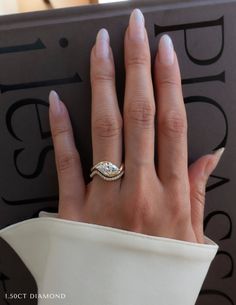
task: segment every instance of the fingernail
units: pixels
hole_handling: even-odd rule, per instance
[[[59,97],[56,91],[52,90],[51,92],[50,90],[49,99],[50,109],[54,115],[58,115],[60,114],[62,109],[61,104],[60,98]]]
[[[225,150],[224,146],[223,148],[221,148],[215,151],[214,154],[215,155],[217,159],[217,164],[219,162]]]
[[[110,40],[108,31],[106,29],[102,29],[98,32],[96,40],[96,47],[95,45],[96,51],[96,57],[104,59],[109,58],[109,52],[110,52],[109,48]]]
[[[159,60],[161,64],[166,65],[172,65],[174,62],[174,48],[172,40],[169,35],[166,34],[162,36],[159,42],[159,46],[158,50]]]
[[[207,180],[217,166],[225,150],[225,148],[223,147],[219,149],[212,153],[211,158],[209,158],[204,171],[206,179],[207,177]]]
[[[134,40],[144,40],[145,38],[145,20],[143,15],[140,9],[134,9],[132,13],[131,14],[129,22],[129,37]]]
[[[221,148],[215,151],[212,155],[214,159],[210,159],[207,165],[206,164],[205,173],[208,178],[209,177],[213,171],[214,171],[218,164],[225,150],[224,146],[223,148]]]

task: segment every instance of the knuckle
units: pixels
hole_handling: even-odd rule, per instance
[[[171,88],[175,87],[174,88],[178,89],[180,88],[180,84],[179,80],[169,76],[165,76],[167,77],[162,77],[158,79],[159,86],[163,88],[163,87],[167,89],[171,87]]]
[[[77,163],[79,158],[78,153],[74,152],[70,152],[63,154],[59,156],[58,156],[57,160],[57,164],[59,172],[62,173],[69,169],[74,168]]]
[[[115,75],[114,69],[110,69],[112,68],[108,69],[98,69],[92,73],[91,80],[92,84],[96,83],[105,82],[110,82],[114,81]]]
[[[183,117],[178,113],[170,113],[166,115],[159,121],[160,131],[169,137],[180,138],[186,135],[187,131],[187,122],[185,118]]]
[[[193,200],[200,204],[204,206],[205,200],[205,187],[199,187],[201,188],[196,188],[193,190],[191,195],[192,199]]]
[[[57,126],[55,126],[52,130],[52,136],[55,138],[62,135],[62,136],[66,135],[65,136],[69,134],[71,132],[71,128],[68,126],[64,124],[57,124]]]
[[[127,113],[128,120],[135,123],[135,124],[140,126],[143,128],[148,128],[153,127],[154,120],[155,116],[155,106],[152,105],[148,100],[149,99],[143,99],[143,101],[132,101],[128,102]]]
[[[110,138],[120,136],[122,131],[122,119],[113,119],[112,116],[104,116],[103,118],[99,118],[94,121],[93,128],[96,135],[97,136],[101,138]]]
[[[126,63],[127,67],[141,66],[145,66],[149,65],[150,61],[148,54],[145,53],[147,52],[133,52],[132,55],[128,57]]]
[[[177,169],[179,168],[172,168],[167,177],[168,177],[168,184],[171,189],[177,194],[179,193],[181,194],[186,193],[186,189],[188,192],[189,190],[188,184],[184,183],[185,179],[186,180],[188,179],[182,175],[184,174]]]

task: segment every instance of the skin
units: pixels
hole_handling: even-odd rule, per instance
[[[84,181],[79,154],[76,148],[69,115],[64,103],[60,100],[56,101],[55,94],[50,93],[50,109],[49,113],[59,185],[59,218],[112,227],[146,234],[204,244],[203,221],[206,183],[210,175],[217,165],[224,150],[204,156],[188,167],[187,136],[187,121],[182,92],[181,79],[177,56],[174,51],[174,59],[172,64],[168,63],[166,50],[161,39],[154,66],[151,67],[150,53],[147,33],[144,26],[140,20],[140,13],[135,10],[132,14],[124,39],[125,49],[126,84],[123,115],[119,110],[116,93],[114,60],[110,46],[106,49],[106,42],[104,30],[98,34],[97,40],[91,52],[92,121],[93,164],[107,160],[112,162],[119,167],[122,161],[122,140],[124,140],[125,158],[124,156],[125,175],[117,181],[109,182],[96,175],[87,186]],[[154,160],[155,136],[158,154],[156,163]],[[151,75],[152,67],[156,76],[153,82]]]

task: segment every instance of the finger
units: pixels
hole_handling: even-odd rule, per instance
[[[112,53],[109,43],[109,34],[104,28],[98,32],[95,46],[91,53],[91,74],[92,96],[92,134],[93,156],[93,163],[94,165],[102,161],[111,161],[119,167],[121,165],[122,157],[122,119],[119,108],[117,98],[115,86],[115,71]],[[100,181],[104,181],[97,176],[94,176]]]
[[[195,162],[189,167],[189,180],[190,184],[191,204],[191,216],[192,224],[199,242],[203,242],[203,223],[204,217],[205,197],[205,193],[207,182],[210,176],[215,169],[219,162],[221,158],[224,151],[224,148],[218,150],[213,154],[204,156],[199,159]]]
[[[125,55],[126,77],[126,84],[124,110],[125,136],[125,157],[126,171],[134,172],[133,168],[137,169],[142,168],[142,165],[146,165],[154,167],[154,129],[155,105],[153,87],[151,73],[151,63],[148,39],[144,24],[144,17],[139,9],[135,9],[131,14],[129,26],[126,32],[125,39]]]
[[[155,66],[156,86],[158,99],[157,113],[158,131],[158,176],[163,183],[171,183],[175,181],[181,181],[182,184],[187,181],[188,166],[187,161],[187,124],[186,113],[183,99],[181,83],[181,79],[178,62],[173,46],[171,38],[167,35],[165,35],[160,39],[158,55],[156,56]]]
[[[83,205],[85,193],[85,187],[79,155],[74,142],[72,127],[67,109],[60,99],[55,91],[51,91],[49,96],[50,106],[49,116],[53,142],[54,146],[56,165],[58,175],[59,189],[59,214],[62,218],[73,219],[78,217],[80,208]]]

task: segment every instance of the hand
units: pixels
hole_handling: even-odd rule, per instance
[[[205,189],[208,178],[219,162],[223,149],[216,152],[202,157],[188,168],[187,137],[187,122],[181,84],[181,78],[177,59],[171,39],[166,34],[160,39],[159,48],[155,62],[155,71],[156,107],[151,72],[151,65],[149,45],[144,23],[144,18],[140,10],[136,9],[131,15],[129,26],[125,35],[125,50],[126,84],[123,119],[119,110],[115,87],[115,71],[112,53],[109,43],[109,36],[105,28],[99,31],[96,42],[91,53],[92,116],[93,164],[107,160],[115,164],[119,167],[122,162],[122,133],[124,129],[125,161],[125,174],[121,179],[111,182],[106,181],[96,175],[86,187],[83,177],[79,154],[75,146],[71,124],[66,107],[53,90],[50,94],[50,123],[55,151],[55,156],[59,182],[59,217],[61,218],[123,229],[145,234],[201,243],[204,243],[203,220],[205,197]],[[157,137],[158,165],[154,160],[154,153],[155,137]],[[157,126],[155,126],[155,115],[157,115]]]

